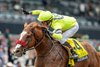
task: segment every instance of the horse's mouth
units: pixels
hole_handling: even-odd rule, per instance
[[[13,51],[12,55],[15,57],[20,57],[25,54],[25,49],[22,48],[20,44],[17,44],[17,45]]]
[[[18,51],[14,51],[16,52],[13,52],[13,56],[16,57],[21,57],[23,55],[22,52]]]
[[[13,56],[17,57],[21,57],[21,56],[25,55],[25,51],[23,50],[17,50],[13,52]]]

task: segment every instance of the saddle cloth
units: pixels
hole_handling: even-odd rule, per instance
[[[73,38],[69,38],[66,42],[70,45],[72,49],[74,49],[75,52],[78,56],[77,62],[87,59],[88,59],[88,52],[87,52],[79,41]],[[74,66],[75,64],[75,63],[74,59],[71,59],[69,58],[69,64],[70,66]],[[70,50],[67,46],[63,46],[68,50],[69,49],[69,56],[71,55],[71,54]]]

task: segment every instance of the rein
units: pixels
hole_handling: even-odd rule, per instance
[[[38,47],[41,43],[42,42],[45,35],[46,32],[46,35],[50,40],[52,42],[52,46],[48,53],[47,53],[43,56],[47,56],[52,50],[55,46],[55,45],[50,35],[51,34],[47,31],[48,30],[44,28],[43,31],[44,34],[40,40],[39,43],[36,44],[36,46],[28,49],[26,51],[34,49]],[[62,55],[60,54],[58,50],[57,51],[58,53],[62,58],[63,59]],[[32,32],[33,34],[35,33],[33,32]],[[57,48],[56,47],[56,49],[57,49]]]

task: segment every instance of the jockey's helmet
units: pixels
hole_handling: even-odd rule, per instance
[[[38,20],[42,22],[45,21],[51,20],[53,17],[52,13],[49,11],[44,11],[40,13],[38,19]]]

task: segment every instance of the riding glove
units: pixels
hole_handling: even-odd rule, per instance
[[[60,29],[56,29],[58,30],[54,30],[52,33],[52,37],[58,40],[61,40],[62,38],[62,30]]]

